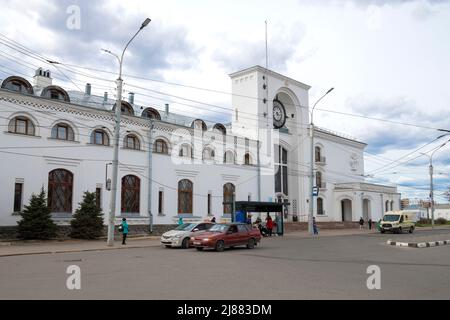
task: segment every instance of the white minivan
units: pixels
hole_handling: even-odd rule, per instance
[[[390,231],[394,233],[402,233],[407,230],[409,233],[413,233],[415,228],[415,214],[410,212],[402,211],[389,211],[384,214],[380,224],[380,232],[385,233],[386,231]]]

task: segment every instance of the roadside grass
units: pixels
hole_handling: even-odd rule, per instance
[[[431,223],[427,223],[425,224],[417,222],[415,225],[417,227],[430,227],[432,226]],[[435,226],[439,227],[440,226],[450,226],[450,221],[449,221],[445,224],[441,224],[435,223]]]

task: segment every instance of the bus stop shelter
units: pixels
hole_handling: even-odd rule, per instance
[[[284,231],[284,227],[283,210],[283,203],[271,202],[240,201],[236,201],[234,204],[234,213],[232,216],[232,222],[244,222],[248,220],[249,214],[254,213],[267,213],[265,214],[273,213],[274,215],[273,219],[277,224],[276,234],[283,235]]]

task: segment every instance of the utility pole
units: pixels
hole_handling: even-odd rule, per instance
[[[308,230],[311,235],[314,235],[313,222],[313,218],[314,196],[314,141],[314,130],[313,113],[315,108],[319,101],[323,99],[329,93],[335,89],[331,88],[320,98],[316,102],[311,110],[310,115],[310,143],[311,147],[310,154],[310,190],[309,205],[308,226]]]
[[[429,165],[430,185],[430,194],[429,192],[430,201],[431,217],[432,223],[432,227],[433,229],[435,224],[434,217],[434,194],[433,173],[433,161],[432,163],[433,156],[436,152],[446,145],[449,141],[450,141],[450,139],[433,150],[430,155],[429,155],[425,153],[420,153],[425,156],[429,157]],[[443,137],[441,136],[436,139]]]
[[[117,81],[117,98],[115,106],[115,120],[113,154],[112,169],[111,192],[110,208],[108,224],[108,229],[107,246],[114,246],[114,233],[116,210],[117,187],[118,173],[118,158],[119,150],[120,128],[121,114],[122,92],[123,81],[122,78],[122,71],[123,59],[125,52],[129,45],[141,30],[149,24],[151,20],[147,17],[140,28],[128,42],[122,52],[121,57],[108,50],[102,49],[104,51],[116,57],[119,63],[119,75]]]

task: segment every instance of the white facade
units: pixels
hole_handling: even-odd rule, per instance
[[[308,101],[309,86],[260,67],[253,67],[231,75],[233,115],[231,125],[205,123],[207,130],[202,130],[202,122],[189,117],[173,114],[168,109],[159,111],[159,119],[155,119],[151,140],[154,148],[157,141],[164,141],[168,149],[168,154],[153,151],[151,177],[149,168],[150,120],[141,116],[143,107],[124,102],[124,106],[135,115],[122,115],[117,202],[116,215],[127,216],[131,224],[149,224],[148,192],[149,178],[152,182],[151,199],[154,224],[172,224],[179,216],[203,219],[210,215],[229,219],[230,214],[224,207],[224,186],[233,184],[236,201],[286,201],[285,218],[306,221],[309,204],[309,163],[310,153]],[[49,74],[36,73],[33,89],[25,79],[15,78],[4,79],[0,92],[1,123],[0,152],[2,187],[0,191],[0,226],[16,225],[18,217],[14,210],[28,203],[31,193],[36,193],[43,187],[57,197],[63,189],[62,203],[53,202],[55,208],[65,208],[62,213],[53,209],[55,220],[66,224],[82,199],[84,191],[97,191],[106,220],[109,206],[110,191],[106,190],[106,179],[111,176],[113,121],[112,109],[114,102],[106,97],[94,97],[87,93],[67,92],[60,88],[50,88],[51,79]],[[318,221],[356,221],[362,216],[376,220],[381,217],[387,200],[390,209],[399,210],[399,196],[395,187],[378,186],[364,183],[364,152],[365,144],[322,129],[315,129],[315,147],[319,148],[315,169],[322,205],[314,204],[314,211]],[[280,129],[273,130],[272,106],[275,99],[284,106],[287,117],[285,125]],[[60,169],[68,171],[72,181],[64,180],[70,190],[70,200],[67,191],[59,180]],[[66,134],[69,126],[73,131],[73,139],[61,139],[54,129],[59,123],[63,128],[60,134]],[[104,136],[93,136],[95,130],[103,131],[109,138],[109,146],[95,144]],[[192,187],[191,191],[180,196],[179,182],[189,180]],[[180,148],[188,143],[193,151],[192,157],[180,157]],[[27,125],[34,126],[34,132],[23,133]],[[189,199],[189,203],[183,202],[180,209],[180,198]],[[130,186],[122,188],[123,177],[125,185],[130,181]],[[133,135],[132,141],[125,140],[128,135]],[[277,158],[277,151],[281,150],[281,160]],[[226,134],[213,128],[226,129]],[[280,174],[273,178],[280,166]]]

